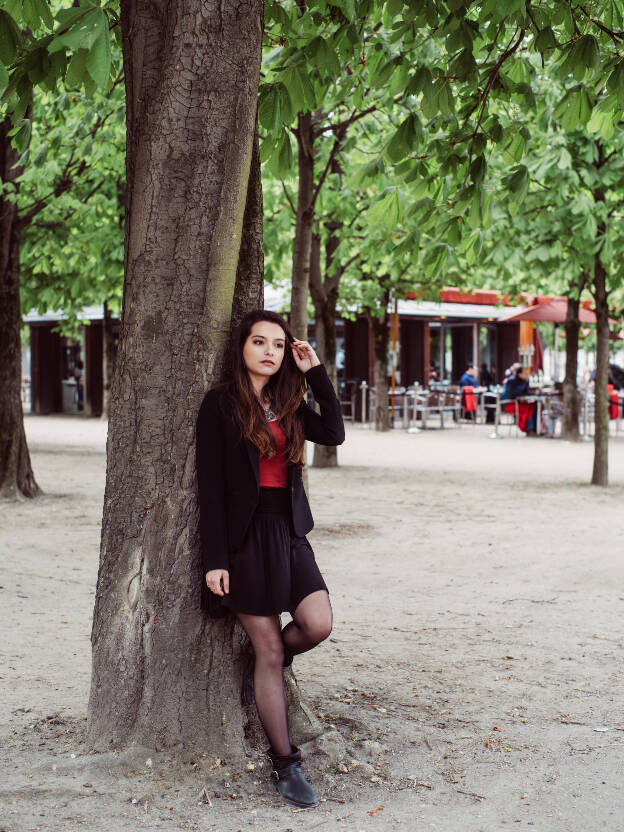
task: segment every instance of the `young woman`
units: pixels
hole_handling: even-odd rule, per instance
[[[251,640],[256,661],[253,672],[254,695],[259,715],[270,744],[269,753],[279,793],[286,802],[299,807],[317,806],[318,800],[301,772],[301,754],[289,738],[283,667],[290,665],[293,656],[311,649],[331,634],[332,614],[327,588],[305,535],[314,527],[301,477],[305,439],[324,445],[340,445],[345,439],[340,405],[325,370],[309,343],[293,338],[284,320],[275,313],[260,310],[249,313],[242,321],[233,340],[227,382],[206,394],[200,409],[197,425],[197,462],[203,566],[202,607],[215,616],[215,601],[234,612]],[[311,388],[320,411],[320,415],[303,401],[307,384]],[[281,630],[280,615],[289,611],[293,620]]]

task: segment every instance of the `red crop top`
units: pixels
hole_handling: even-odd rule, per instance
[[[284,433],[277,420],[267,422],[273,433],[276,443],[276,454],[272,457],[268,459],[260,458],[259,463],[260,487],[286,488],[288,484],[287,468],[287,464],[285,452],[286,446],[286,438]]]

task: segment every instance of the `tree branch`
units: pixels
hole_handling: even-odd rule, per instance
[[[289,204],[294,215],[296,216],[297,212],[292,199],[289,193],[286,184],[282,179],[282,184],[283,190]]]
[[[590,21],[602,31],[611,37],[615,44],[618,45],[618,40],[624,40],[624,32],[618,32],[611,30],[600,21],[592,17],[590,13],[582,6],[579,7]]]

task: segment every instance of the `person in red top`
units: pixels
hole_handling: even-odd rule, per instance
[[[285,801],[301,808],[319,805],[313,790],[301,771],[301,752],[290,743],[283,667],[291,664],[293,656],[309,650],[328,637],[332,628],[332,613],[328,591],[306,536],[314,525],[301,478],[305,439],[328,445],[339,445],[345,439],[341,408],[325,370],[309,343],[293,338],[284,319],[274,313],[260,310],[245,315],[231,344],[229,381],[205,394],[197,421],[197,468],[200,516],[200,535],[206,587],[223,606],[235,613],[250,638],[254,651],[253,690],[259,716],[271,745],[268,751],[279,792]],[[320,407],[320,415],[303,401],[307,383]],[[214,602],[202,592],[202,608],[214,613]],[[289,612],[293,619],[281,629],[280,613]]]

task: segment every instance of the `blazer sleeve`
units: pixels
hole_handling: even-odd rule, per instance
[[[314,395],[315,400],[320,406],[320,414],[303,402],[299,408],[299,412],[303,420],[305,439],[318,444],[332,446],[344,443],[345,435],[341,406],[323,364],[311,368],[305,374],[305,378]]]
[[[196,461],[198,488],[200,523],[200,542],[204,574],[212,569],[229,569],[225,505],[225,481],[223,432],[218,394],[209,391],[204,398],[198,416],[196,430]]]

